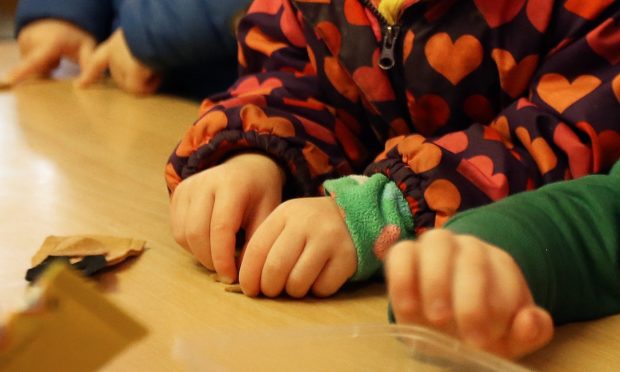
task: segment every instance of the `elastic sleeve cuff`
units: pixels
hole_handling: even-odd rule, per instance
[[[371,177],[359,176],[350,176],[324,182],[323,186],[326,194],[333,198],[344,213],[346,223],[357,251],[357,271],[349,281],[359,281],[367,279],[379,270],[382,266],[382,261],[389,247],[399,240],[413,237],[413,219],[407,203],[397,185],[382,174],[376,174]]]

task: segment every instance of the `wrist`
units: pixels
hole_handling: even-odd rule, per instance
[[[369,177],[350,176],[324,182],[325,193],[333,198],[344,213],[345,220],[357,252],[357,270],[351,281],[366,280],[381,268],[384,256],[390,246],[399,240],[413,237],[413,219],[407,203],[402,193],[394,183],[384,175],[378,174]]]
[[[286,179],[286,174],[283,168],[272,158],[265,154],[256,152],[248,152],[235,155],[224,161],[224,163],[236,166],[242,164],[248,169],[262,177],[266,176],[270,181],[275,182],[279,189],[283,189]]]

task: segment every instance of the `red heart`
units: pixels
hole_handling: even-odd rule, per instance
[[[587,36],[586,39],[591,48],[599,55],[609,61],[610,64],[615,65],[620,62],[620,28],[613,18],[609,18],[595,29],[590,32]]]
[[[373,66],[363,66],[356,69],[352,75],[353,79],[363,92],[370,102],[380,102],[393,100],[395,99],[395,95],[389,79],[385,71],[380,69],[377,63],[379,56],[379,50],[377,49],[373,55]]]
[[[515,18],[522,8],[525,3],[525,0],[474,0],[474,2],[490,27],[495,28],[510,21]]]
[[[614,2],[614,0],[567,0],[564,5],[567,10],[584,18],[588,20],[592,20],[596,18],[601,12]]]
[[[544,33],[546,30],[550,21],[553,9],[554,0],[529,0],[526,9],[528,18],[532,24],[539,32]]]
[[[353,102],[357,102],[359,95],[359,90],[355,83],[349,74],[341,65],[339,61],[336,57],[324,57],[324,71],[332,86],[342,95]]]
[[[458,164],[457,171],[471,182],[490,198],[491,200],[495,201],[507,196],[509,191],[508,179],[504,173],[499,173],[493,174],[494,168],[493,161],[488,156],[480,155],[468,159],[464,159]]]

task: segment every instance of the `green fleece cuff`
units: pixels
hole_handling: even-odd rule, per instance
[[[359,281],[367,279],[379,270],[382,266],[382,261],[389,247],[399,240],[413,237],[413,219],[408,204],[403,195],[394,182],[382,174],[376,174],[370,177],[360,176],[350,176],[324,182],[323,186],[326,194],[334,198],[336,202],[343,212],[347,226],[357,251],[357,270],[350,281]]]

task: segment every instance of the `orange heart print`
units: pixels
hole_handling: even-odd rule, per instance
[[[560,113],[562,113],[571,106],[592,92],[601,85],[601,80],[594,76],[590,75],[582,75],[570,82],[567,78],[562,75],[554,73],[550,73],[542,76],[537,87],[537,93],[543,101]]]
[[[426,44],[424,49],[426,57],[431,67],[454,85],[456,85],[479,67],[483,59],[483,48],[479,40],[471,35],[464,35],[460,37],[453,43],[451,37],[446,33],[438,33],[431,37]]]

